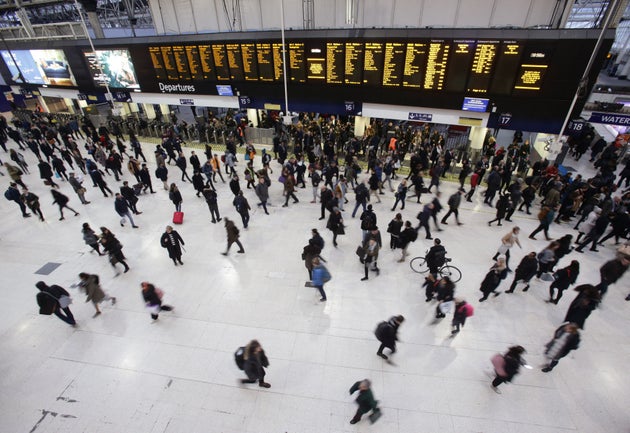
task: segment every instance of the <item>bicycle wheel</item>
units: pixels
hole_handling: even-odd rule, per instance
[[[461,278],[462,276],[461,271],[457,268],[453,266],[449,265],[446,265],[439,269],[440,276],[445,277],[449,277],[453,283],[454,283],[458,282]]]
[[[429,270],[426,261],[425,257],[416,257],[410,261],[410,266],[413,271],[419,273],[425,273]]]

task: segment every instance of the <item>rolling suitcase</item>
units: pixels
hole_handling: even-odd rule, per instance
[[[176,224],[181,224],[183,223],[184,213],[182,212],[174,212],[173,219],[173,223]]]

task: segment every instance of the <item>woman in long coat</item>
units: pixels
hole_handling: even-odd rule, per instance
[[[480,290],[483,294],[483,297],[479,299],[479,303],[485,301],[488,297],[490,293],[494,293],[494,296],[498,296],[501,292],[495,292],[502,280],[506,278],[508,272],[504,256],[499,256],[496,262],[491,268],[485,277],[481,284]]]
[[[173,230],[173,227],[169,225],[166,227],[166,231],[162,235],[160,240],[161,246],[167,249],[170,257],[175,265],[179,264],[183,265],[181,258],[182,254],[181,245],[185,245],[183,240],[177,231]]]

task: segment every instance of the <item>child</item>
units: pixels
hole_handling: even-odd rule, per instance
[[[472,306],[462,299],[455,299],[455,309],[454,314],[452,322],[452,329],[451,334],[453,335],[457,334],[460,330],[460,326],[463,327],[467,318],[473,315],[474,310]]]

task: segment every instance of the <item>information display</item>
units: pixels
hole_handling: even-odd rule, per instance
[[[242,43],[241,46],[242,59],[243,67],[243,74],[246,81],[257,81],[258,79],[257,56],[256,51],[256,47],[254,43]]]
[[[366,42],[364,48],[363,81],[364,85],[375,86],[381,85],[382,81],[382,73],[384,57],[384,44],[382,43]]]
[[[405,67],[406,49],[405,50],[406,44],[401,42],[389,42],[385,44],[385,49],[382,84],[387,87],[396,86],[400,86],[402,82],[402,75]]]
[[[102,86],[107,85],[113,88],[140,89],[140,87],[135,73],[135,69],[130,57],[129,51],[125,49],[113,49],[109,50],[97,50],[94,52],[84,52],[90,72],[95,83]]]
[[[77,84],[62,50],[13,50],[10,52],[4,49],[0,53],[10,72],[14,82],[19,83],[44,84],[48,85],[69,86],[76,86]]]
[[[228,60],[228,65],[230,73],[230,79],[233,81],[244,81],[244,69],[243,62],[240,45],[237,43],[227,44],[226,45],[227,58]]]
[[[465,93],[472,96],[495,95],[510,95],[515,91],[525,90],[529,93],[541,90],[544,77],[549,65],[551,41],[547,41],[451,39],[401,40],[344,40],[306,39],[287,42],[286,58],[288,63],[287,78],[291,84],[318,84],[381,87],[437,92]],[[249,82],[278,83],[283,81],[283,45],[276,41],[240,42],[187,45],[149,46],[148,50],[156,79],[174,81]],[[129,67],[119,67],[115,74],[108,56],[104,54],[106,73],[119,87],[134,81],[124,71],[132,68],[126,50],[107,50],[111,58]],[[17,52],[27,71],[36,70],[35,63]],[[37,74],[31,74],[31,80],[41,80]],[[7,65],[11,60],[3,53]]]
[[[288,62],[289,66],[288,71],[290,76],[289,81],[296,83],[306,83],[306,61],[304,49],[305,49],[305,44],[300,42],[292,42],[288,44],[289,49],[288,56]]]
[[[228,60],[225,46],[222,44],[214,44],[211,46],[212,52],[212,58],[214,62],[216,77],[217,81],[230,81],[230,73],[228,67]]]
[[[357,42],[345,42],[344,84],[359,85],[362,83],[362,77],[364,54],[364,48],[363,43]]]
[[[427,62],[426,71],[423,88],[426,90],[442,90],[444,85],[450,50],[450,45],[442,41],[431,41],[428,47]]]
[[[499,41],[478,41],[476,47],[468,81],[467,90],[470,93],[480,94],[487,93],[492,76],[493,69],[495,62],[499,45]]]
[[[329,84],[343,84],[345,76],[344,74],[346,62],[344,42],[328,42],[326,50],[326,82]]]
[[[519,64],[523,49],[522,43],[515,41],[505,41],[501,44],[490,89],[490,93],[504,95],[509,95],[514,84],[514,80],[519,68]]]

